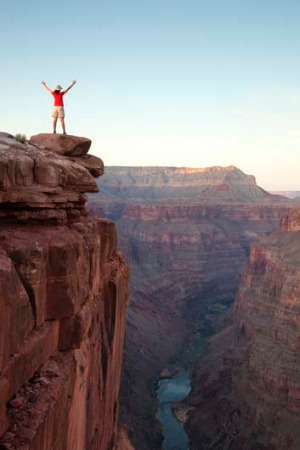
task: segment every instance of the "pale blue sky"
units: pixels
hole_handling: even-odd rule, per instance
[[[65,96],[67,132],[89,137],[93,140],[92,153],[100,156],[106,165],[157,165],[199,167],[235,165],[245,172],[256,176],[258,184],[267,189],[300,189],[300,1],[296,0],[74,0],[50,1],[38,0],[0,0],[1,26],[0,30],[1,84],[1,131],[30,135],[42,132],[51,132],[51,116],[52,98],[39,83],[44,79],[51,87],[59,83],[65,88],[75,77],[79,83]]]

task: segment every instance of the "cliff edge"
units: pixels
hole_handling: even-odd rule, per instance
[[[98,192],[95,178],[103,173],[103,164],[101,160],[87,153],[91,144],[90,140],[73,136],[39,135],[24,143],[20,143],[7,133],[0,133],[0,324],[0,449],[32,450],[108,450],[117,447],[118,398],[125,327],[125,316],[128,299],[128,269],[118,250],[114,222],[88,218],[85,192]]]

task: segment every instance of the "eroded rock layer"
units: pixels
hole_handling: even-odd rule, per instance
[[[246,175],[236,167],[199,169],[151,167],[110,167],[99,181],[100,193],[90,196],[91,213],[99,217],[108,217],[115,220],[119,231],[120,245],[130,265],[131,277],[131,305],[128,311],[128,323],[122,392],[122,416],[133,436],[133,441],[140,450],[159,448],[161,440],[160,429],[155,419],[156,408],[154,387],[151,383],[169,361],[180,365],[180,354],[185,353],[188,347],[190,337],[195,336],[203,314],[209,305],[221,304],[226,310],[236,295],[242,269],[249,253],[250,243],[277,228],[280,216],[291,201],[278,196],[272,196],[256,185],[254,177]]]
[[[248,264],[243,276],[234,308],[233,325],[214,337],[208,344],[203,361],[199,364],[194,376],[193,389],[189,402],[192,407],[188,424],[193,449],[237,449],[298,450],[300,446],[299,422],[300,418],[300,326],[299,319],[300,295],[300,209],[289,210],[282,218],[280,230],[273,233],[252,246]]]
[[[39,138],[39,145],[43,147],[44,138],[46,151],[38,146],[35,139],[23,144],[15,141],[11,135],[0,133],[1,207],[0,222],[0,449],[37,450],[103,450],[114,449],[117,443],[118,398],[125,328],[125,317],[128,298],[128,270],[121,255],[118,251],[115,226],[112,221],[87,218],[85,193],[98,191],[94,177],[103,172],[103,162],[98,158],[78,152],[82,138],[48,135]],[[67,157],[61,149],[68,148]]]

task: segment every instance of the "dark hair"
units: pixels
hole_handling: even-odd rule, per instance
[[[54,90],[54,93],[57,93],[55,94],[60,93],[61,90]]]

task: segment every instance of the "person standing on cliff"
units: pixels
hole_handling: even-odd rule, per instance
[[[53,133],[56,134],[56,128],[58,116],[60,118],[61,126],[62,126],[63,134],[66,134],[65,122],[64,118],[65,118],[64,104],[63,100],[63,96],[75,85],[76,81],[77,80],[73,80],[69,87],[67,89],[63,90],[62,91],[63,88],[59,85],[57,85],[53,91],[48,87],[45,81],[41,82],[45,89],[49,91],[54,98],[54,106],[52,111],[53,123]]]

